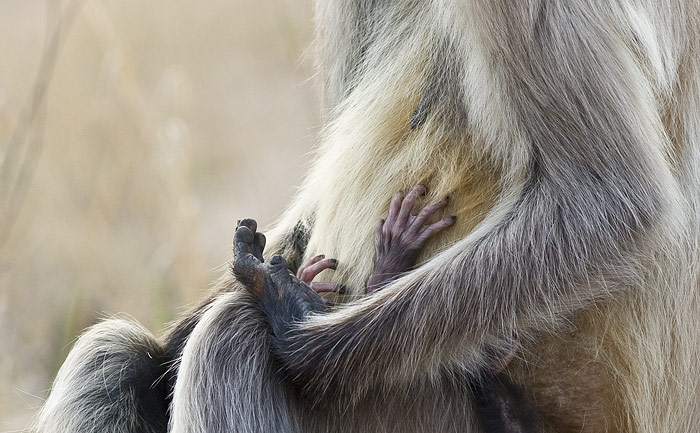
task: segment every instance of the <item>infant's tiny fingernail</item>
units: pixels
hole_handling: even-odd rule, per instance
[[[336,259],[330,259],[330,261],[333,267],[336,267],[338,264],[338,260]]]
[[[317,255],[317,256],[313,258],[316,259],[324,259],[325,257],[325,255],[323,254],[319,254],[321,255]]]

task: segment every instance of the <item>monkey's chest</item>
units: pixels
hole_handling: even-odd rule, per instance
[[[354,168],[341,170],[342,175],[329,172],[323,183],[315,211],[313,228],[306,252],[307,259],[319,253],[338,259],[340,264],[335,272],[327,272],[321,279],[341,282],[348,286],[350,295],[360,295],[374,266],[374,228],[380,219],[386,218],[392,197],[398,192],[406,193],[419,182],[428,188],[428,193],[416,205],[414,212],[427,204],[449,196],[449,205],[433,216],[434,220],[454,214],[457,218],[456,223],[430,240],[424,248],[418,262],[423,262],[467,236],[492,208],[495,199],[500,191],[498,171],[488,165],[474,160],[462,149],[438,149],[427,153],[428,143],[407,143],[398,151],[388,152],[380,158],[376,155],[346,155],[360,161],[350,164]],[[406,158],[406,153],[415,157]]]

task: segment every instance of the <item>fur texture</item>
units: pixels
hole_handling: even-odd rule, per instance
[[[164,432],[167,425],[165,383],[158,380],[165,372],[163,349],[153,336],[141,326],[127,319],[113,319],[102,322],[85,331],[71,351],[55,379],[50,395],[37,417],[33,430],[43,432],[159,433]]]
[[[183,353],[172,406],[172,432],[241,431],[370,432],[477,431],[465,377],[477,375],[492,361],[487,354],[518,347],[518,359],[509,366],[510,376],[535,397],[546,431],[663,433],[700,431],[700,298],[698,294],[700,251],[700,5],[697,0],[622,0],[604,3],[591,0],[321,0],[317,2],[317,39],[327,123],[314,165],[294,203],[269,238],[267,251],[283,253],[291,264],[318,253],[337,258],[343,267],[328,277],[355,289],[347,305],[299,324],[282,359],[295,376],[278,377],[258,314],[232,279],[222,283],[223,292],[193,325]],[[394,193],[419,183],[429,186],[428,200],[451,195],[446,213],[459,216],[457,224],[432,242],[422,256],[424,264],[372,296],[360,299],[360,291],[372,270],[372,232]],[[92,372],[74,375],[93,351],[91,341],[111,335],[99,325],[82,338],[60,374],[42,419],[91,415],[106,399],[66,392],[68,380],[89,387]],[[134,406],[122,405],[125,420],[134,415]],[[61,428],[52,431],[132,431]]]

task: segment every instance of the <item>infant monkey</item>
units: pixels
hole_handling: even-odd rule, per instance
[[[282,257],[274,256],[267,264],[263,264],[262,253],[265,241],[263,234],[255,233],[256,223],[250,219],[239,222],[234,241],[234,273],[246,286],[258,302],[272,330],[274,350],[282,354],[289,349],[288,337],[293,331],[293,323],[300,321],[309,313],[321,313],[328,310],[327,304],[319,297],[318,292],[342,292],[344,287],[335,283],[317,283],[312,280],[323,270],[337,268],[337,260],[317,256],[301,266],[295,276],[288,271],[286,263]],[[426,193],[425,186],[417,185],[405,198],[399,193],[392,199],[387,218],[378,222],[374,234],[375,250],[374,269],[365,287],[367,293],[376,292],[401,275],[415,267],[422,248],[431,237],[452,225],[457,217],[450,216],[433,223],[428,222],[435,213],[447,204],[448,198],[429,204],[414,216],[412,211],[420,197]],[[474,408],[484,433],[528,433],[541,432],[542,428],[536,409],[525,391],[511,381],[504,371],[511,355],[496,367],[484,372],[481,377],[470,381],[473,394]]]

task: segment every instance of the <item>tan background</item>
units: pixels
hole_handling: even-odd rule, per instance
[[[281,212],[301,179],[318,126],[317,104],[312,83],[312,55],[307,52],[312,32],[311,5],[303,0],[77,0],[3,0],[0,9],[0,432],[21,430],[46,395],[51,380],[79,331],[105,315],[126,311],[160,336],[165,325],[183,306],[194,301],[221,272],[214,268],[228,260],[235,219],[252,216],[268,226]],[[63,24],[56,45],[48,44],[59,21]],[[45,99],[41,97],[41,85],[49,84]]]

